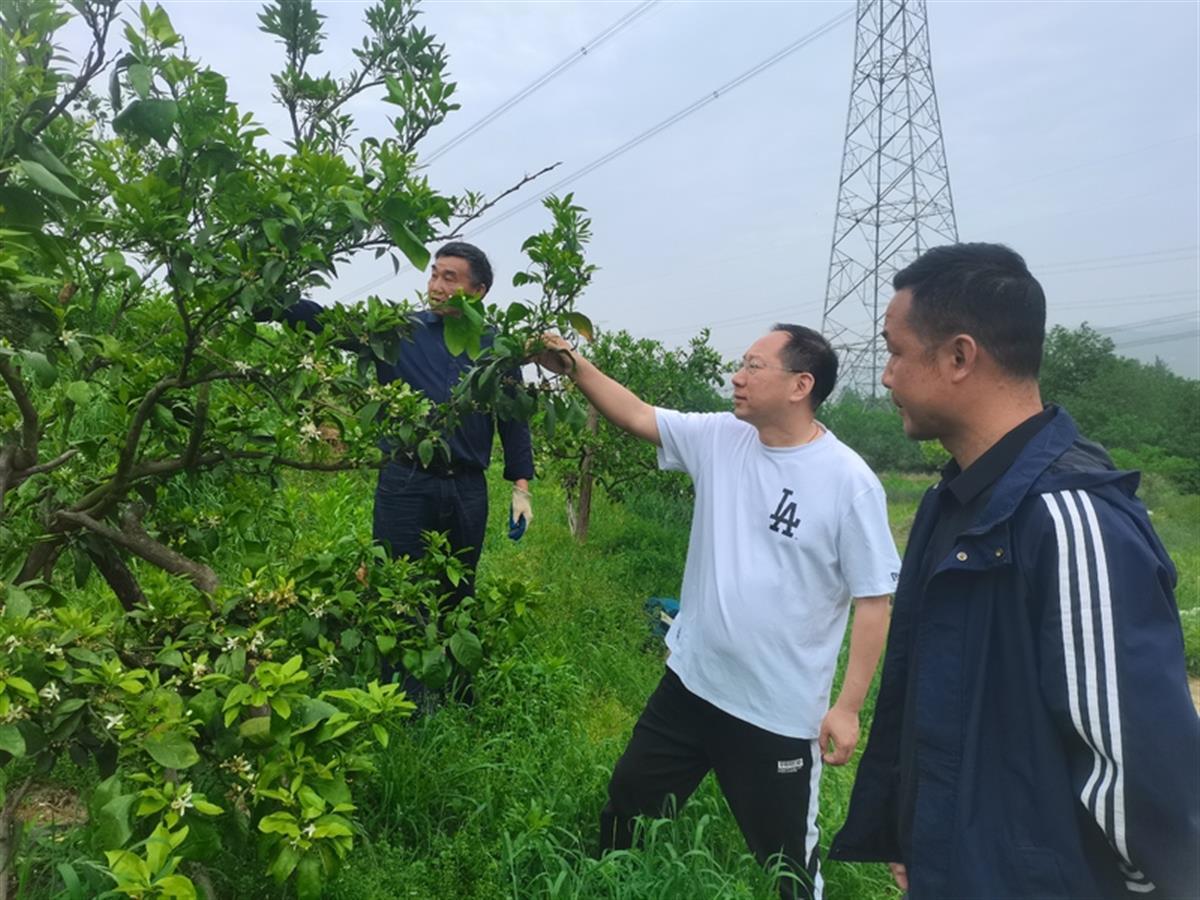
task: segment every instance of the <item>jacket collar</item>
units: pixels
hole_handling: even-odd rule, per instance
[[[996,484],[988,504],[978,520],[965,534],[970,535],[983,534],[1011,518],[1020,504],[1052,465],[1058,459],[1073,445],[1080,435],[1076,425],[1068,413],[1060,407],[1051,405],[1049,409],[1054,413],[1051,419],[1025,446],[1013,464]],[[1090,473],[1097,476],[1102,472]]]

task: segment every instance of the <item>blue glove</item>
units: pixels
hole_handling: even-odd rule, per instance
[[[515,541],[519,540],[524,534],[533,517],[529,492],[514,486],[509,514],[509,529],[508,534],[509,538]]]

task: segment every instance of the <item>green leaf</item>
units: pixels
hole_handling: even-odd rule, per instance
[[[261,741],[267,739],[270,734],[270,716],[256,716],[248,719],[241,723],[239,727],[239,734],[246,739],[254,741]]]
[[[339,711],[337,707],[323,700],[314,698],[306,700],[299,710],[299,722],[304,725],[311,724],[328,718]]]
[[[394,636],[380,634],[375,637],[377,647],[382,654],[386,654],[390,652],[395,648],[397,641]]]
[[[224,811],[222,808],[206,800],[194,799],[193,804],[197,812],[203,815],[212,816],[221,815]]]
[[[66,389],[66,397],[78,405],[85,405],[91,400],[91,389],[89,383],[82,381],[74,381],[69,384]]]
[[[345,650],[352,651],[358,647],[362,641],[362,637],[360,632],[352,628],[348,628],[341,633],[340,640],[340,644]]]
[[[15,757],[20,757],[24,756],[26,749],[24,738],[14,724],[2,724],[0,728],[0,750],[8,753]]]
[[[72,200],[79,201],[79,197],[72,191],[55,175],[40,163],[29,160],[20,160],[17,165],[18,169],[36,185],[44,191]]]
[[[141,64],[130,65],[128,71],[128,75],[130,83],[139,98],[144,100],[148,98],[150,91],[153,76],[150,68]]]
[[[275,246],[282,246],[282,240],[283,222],[273,219],[263,220],[262,226],[263,230],[271,244]]]
[[[324,895],[321,859],[319,855],[309,854],[301,859],[297,868],[296,890],[299,900],[319,900]]]
[[[268,869],[268,874],[272,876],[279,884],[287,880],[295,869],[301,857],[298,851],[292,848],[289,844],[284,843],[279,845],[278,852]]]
[[[483,649],[479,638],[472,632],[465,630],[460,630],[451,636],[449,643],[450,651],[459,663],[470,672],[476,671],[483,662]]]
[[[374,723],[371,727],[374,735],[381,747],[387,748],[389,741],[389,737],[388,733],[384,727],[378,723]]]
[[[191,880],[180,874],[170,874],[155,881],[154,885],[164,898],[171,900],[196,900],[197,896],[195,886]]]
[[[28,145],[28,153],[31,158],[55,174],[65,178],[74,178],[73,173],[42,143],[36,141]]]
[[[568,314],[568,319],[575,331],[576,331],[589,342],[594,341],[594,327],[590,319],[582,313],[576,312],[572,312]]]
[[[137,886],[149,888],[150,884],[151,874],[145,862],[129,851],[125,850],[105,851],[109,867],[120,882],[132,882]]]
[[[131,839],[133,832],[130,822],[131,812],[139,797],[135,794],[122,794],[114,797],[103,805],[97,812],[94,820],[97,845],[102,848],[121,848]]]
[[[431,255],[422,242],[413,232],[407,223],[411,216],[408,205],[398,198],[392,198],[385,202],[380,211],[383,226],[394,244],[417,269],[423,270],[428,266]]]
[[[297,819],[291,813],[283,812],[275,812],[266,816],[259,822],[258,829],[264,833],[278,833],[293,836],[299,836],[300,831]]]
[[[4,606],[4,619],[24,619],[28,617],[32,607],[31,601],[26,591],[14,585],[8,585]]]
[[[458,316],[447,316],[443,319],[444,327],[444,339],[447,349],[452,355],[457,356],[475,349],[473,356],[477,356],[480,330],[464,317]]]
[[[434,448],[432,440],[427,437],[420,442],[417,449],[418,456],[423,467],[428,467],[433,458],[434,452]]]
[[[152,139],[165,147],[171,138],[174,124],[178,118],[178,104],[173,100],[159,99],[133,100],[112,122],[118,134]]]
[[[369,427],[374,421],[382,405],[380,401],[370,401],[363,406],[357,413],[357,417],[361,427],[365,429]]]
[[[35,381],[40,387],[47,388],[54,384],[58,376],[57,370],[44,354],[30,350],[23,350],[21,354],[22,366],[29,369],[32,373]]]
[[[0,185],[0,223],[10,227],[26,229],[39,229],[44,221],[44,205],[35,192],[13,185]]]
[[[199,761],[199,756],[191,740],[178,731],[168,731],[160,734],[152,734],[143,741],[143,748],[154,760],[165,768],[186,769]]]

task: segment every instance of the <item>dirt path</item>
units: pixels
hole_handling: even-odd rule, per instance
[[[1199,713],[1200,711],[1200,678],[1189,675],[1189,684],[1194,705]]]

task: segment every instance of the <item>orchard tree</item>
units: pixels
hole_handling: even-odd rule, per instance
[[[322,334],[255,324],[335,277],[340,265],[364,250],[426,266],[429,243],[456,235],[494,203],[474,192],[443,194],[419,167],[418,144],[455,107],[444,47],[419,26],[412,0],[382,0],[366,9],[366,32],[354,70],[339,77],[313,70],[323,47],[322,18],[307,0],[266,3],[259,21],[283,46],[286,64],[273,83],[292,125],[288,153],[265,150],[266,131],[228,99],[226,78],[191,57],[163,9],[142,4],[120,28],[117,0],[6,0],[0,6],[0,639],[0,763],[25,758],[45,773],[64,752],[82,763],[95,759],[105,779],[91,800],[98,858],[84,896],[112,887],[128,896],[189,896],[208,878],[201,863],[253,833],[261,842],[271,876],[314,898],[353,844],[353,781],[387,739],[386,725],[412,710],[396,687],[373,681],[381,657],[401,663],[436,685],[455,665],[471,670],[521,637],[532,599],[520,583],[496,583],[451,613],[441,613],[437,584],[461,575],[461,563],[436,541],[424,561],[389,561],[380,549],[351,537],[316,558],[217,573],[202,541],[180,541],[181,523],[193,521],[178,499],[199,484],[224,495],[230,529],[247,521],[233,485],[248,480],[270,485],[282,469],[329,471],[381,466],[383,437],[431,461],[462,411],[480,406],[527,419],[543,399],[538,386],[517,386],[509,375],[545,329],[591,329],[574,304],[592,272],[581,257],[587,222],[570,197],[547,200],[553,225],[526,243],[532,266],[518,281],[540,287],[540,297],[503,308],[459,296],[446,340],[479,362],[450,403],[436,406],[399,382],[380,387],[371,373],[375,360],[394,360],[410,322],[408,305],[375,299],[329,310]],[[371,90],[394,108],[390,135],[356,138],[348,101]],[[69,71],[56,44],[73,11],[92,36],[85,58]],[[12,815],[30,778],[4,797],[0,821],[0,897],[7,883]],[[119,601],[119,609],[70,602],[70,585],[95,585],[94,570]],[[111,74],[103,97],[92,88],[106,67]],[[321,439],[331,426],[340,434],[336,449]]]

